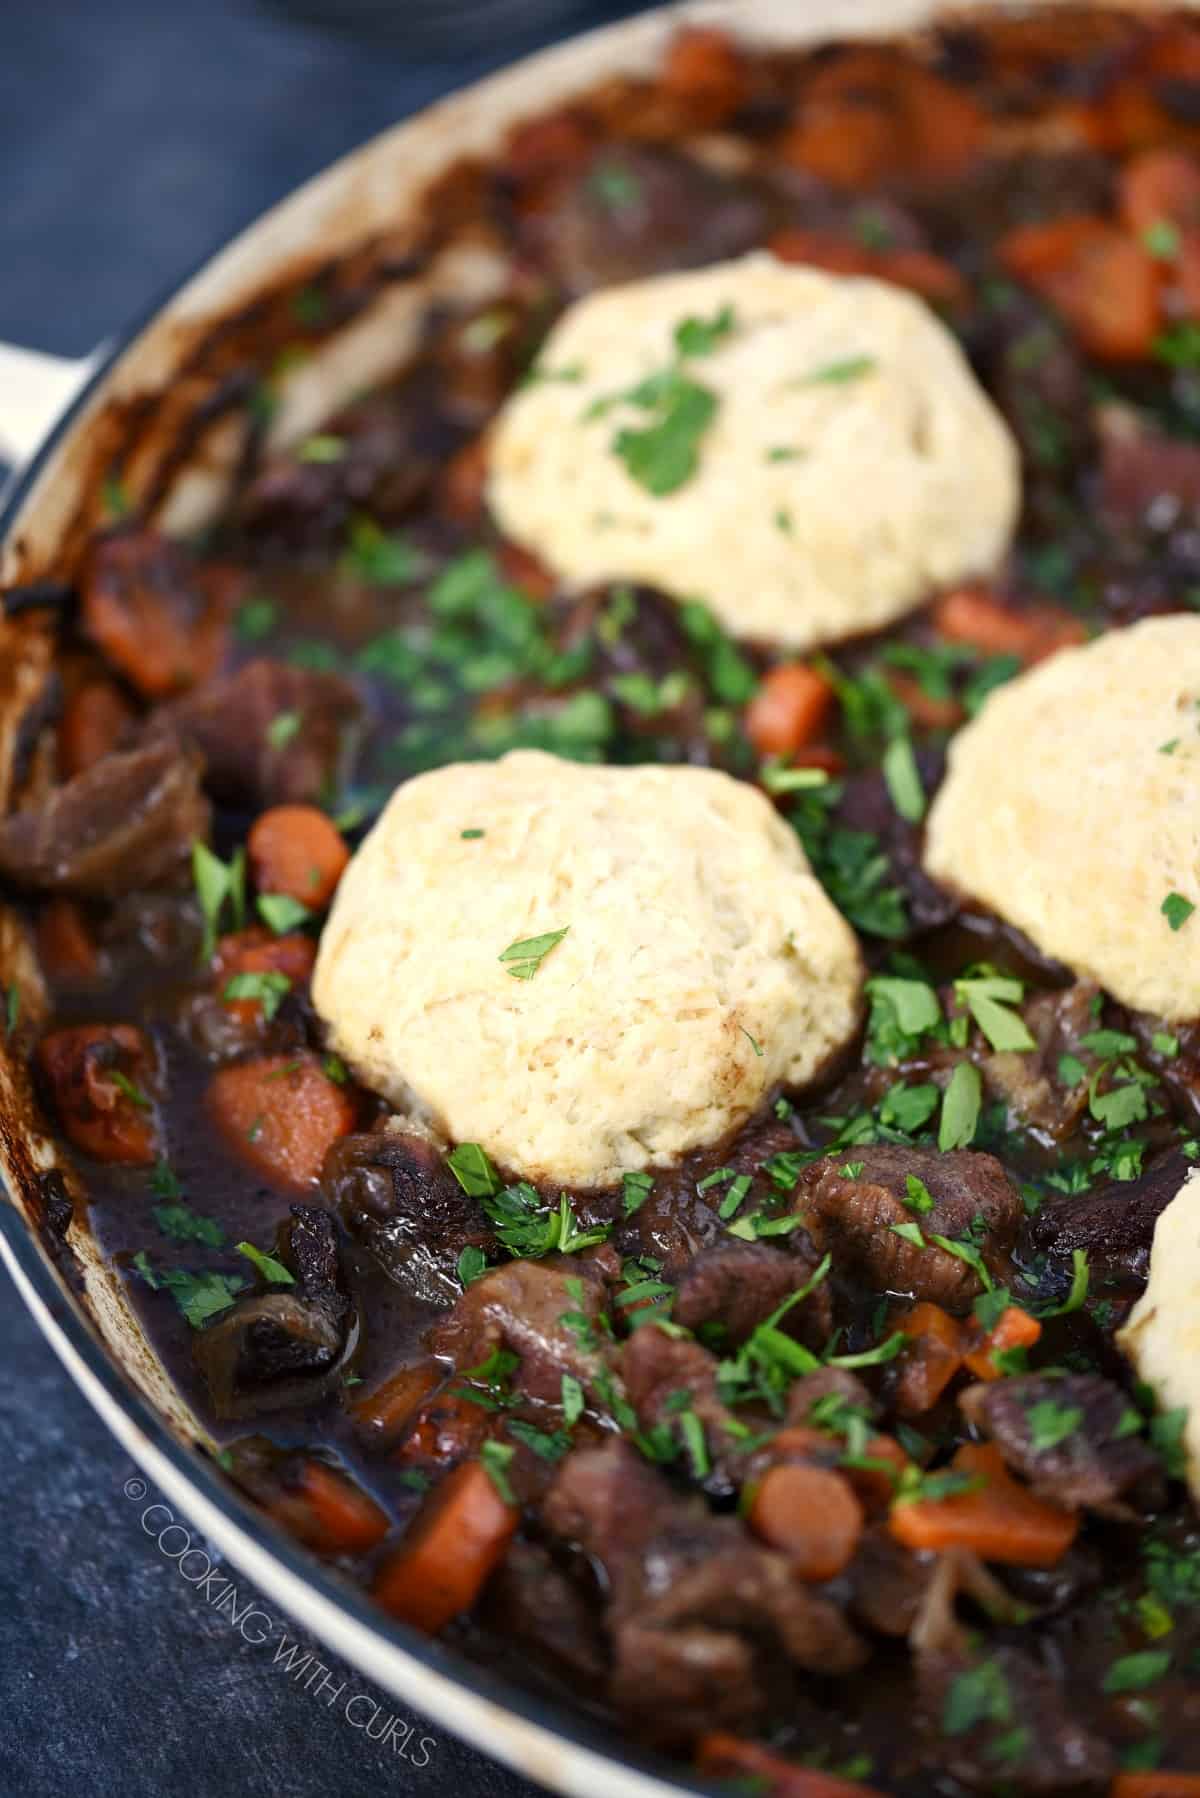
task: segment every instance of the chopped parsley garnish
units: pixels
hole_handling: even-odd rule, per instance
[[[906,1192],[902,1201],[905,1207],[921,1215],[931,1212],[934,1208],[934,1200],[925,1182],[918,1177],[910,1174],[906,1178]]]
[[[297,460],[302,463],[315,465],[332,464],[340,461],[345,457],[347,445],[344,438],[328,433],[316,433],[302,441],[296,451]]]
[[[922,1035],[936,1028],[942,1022],[942,1014],[936,991],[926,981],[916,979],[879,975],[867,980],[865,990],[871,1002],[866,1045],[866,1057],[877,1066],[895,1065],[915,1053]]]
[[[6,1035],[10,1037],[15,1034],[20,1020],[21,1002],[20,987],[13,981],[8,984],[5,994],[5,1007],[4,1011]]]
[[[275,628],[278,618],[278,608],[276,602],[264,596],[256,596],[245,601],[239,608],[235,618],[235,629],[239,637],[248,642],[258,642],[268,637]]]
[[[214,1219],[197,1213],[187,1204],[176,1199],[155,1205],[153,1213],[157,1226],[166,1237],[179,1241],[194,1241],[215,1249],[222,1248],[225,1240],[223,1230]]]
[[[889,1226],[890,1230],[922,1251],[926,1246],[925,1238],[918,1224],[911,1221],[900,1223],[894,1223]]]
[[[1155,1683],[1165,1675],[1170,1667],[1172,1656],[1168,1650],[1143,1650],[1122,1657],[1112,1663],[1105,1676],[1102,1690],[1111,1695],[1143,1690]]]
[[[345,1064],[339,1056],[329,1051],[324,1057],[322,1063],[322,1071],[326,1078],[337,1085],[346,1085],[349,1080],[349,1072]]]
[[[461,831],[460,836],[461,840],[468,841],[482,839],[486,833],[482,828],[469,828]]]
[[[1039,1315],[1045,1317],[1067,1315],[1079,1310],[1086,1300],[1090,1281],[1090,1272],[1087,1250],[1077,1247],[1072,1254],[1072,1282],[1066,1297],[1060,1304],[1040,1311]]]
[[[1011,1292],[1006,1286],[983,1291],[975,1300],[973,1306],[973,1314],[983,1330],[989,1334],[995,1329],[1004,1313],[1011,1305]]]
[[[227,865],[201,841],[197,840],[192,845],[192,864],[194,883],[204,922],[202,957],[206,961],[213,955],[227,905],[230,911],[234,930],[240,930],[245,922],[246,902],[246,873],[244,848],[238,848]]]
[[[926,799],[911,740],[905,735],[898,735],[888,744],[882,759],[882,771],[893,804],[898,814],[907,821],[913,823],[919,822],[925,811]]]
[[[641,183],[637,175],[617,162],[600,160],[593,168],[587,177],[587,190],[610,209],[620,211],[637,204],[641,195]]]
[[[585,1395],[580,1381],[573,1375],[564,1372],[561,1377],[561,1403],[564,1421],[568,1428],[572,1427],[582,1414],[585,1408]]]
[[[426,557],[400,536],[387,533],[372,519],[365,515],[358,515],[350,523],[348,546],[343,557],[344,567],[365,582],[375,585],[396,586],[412,585],[429,571]]]
[[[133,1258],[133,1266],[150,1288],[168,1290],[188,1323],[197,1330],[213,1315],[227,1308],[246,1283],[238,1276],[212,1272],[194,1273],[181,1269],[154,1270],[144,1249]]]
[[[237,1252],[249,1260],[269,1283],[283,1285],[295,1285],[295,1277],[286,1266],[273,1256],[259,1249],[253,1244],[247,1241],[242,1241],[235,1245]]]
[[[647,379],[622,398],[652,415],[649,423],[639,428],[626,426],[617,430],[612,442],[613,452],[624,464],[632,479],[657,498],[675,492],[693,476],[699,463],[699,443],[715,415],[718,403],[716,394],[675,368]]]
[[[508,1433],[515,1437],[542,1459],[552,1463],[562,1459],[571,1447],[570,1436],[563,1430],[548,1433],[527,1422],[517,1418],[509,1418],[506,1425]]]
[[[446,1158],[446,1163],[462,1188],[471,1197],[485,1197],[499,1192],[501,1184],[498,1174],[486,1152],[478,1143],[466,1142],[458,1145]]]
[[[750,1045],[753,1052],[757,1058],[762,1058],[764,1053],[762,1046],[752,1034],[743,1027],[741,1027],[741,1034],[746,1038]]]
[[[627,1218],[635,1214],[647,1200],[652,1190],[654,1182],[651,1175],[641,1172],[628,1172],[623,1175],[622,1182],[623,1214]]]
[[[487,1439],[480,1445],[479,1458],[496,1491],[505,1504],[515,1507],[517,1500],[508,1477],[508,1471],[515,1453],[514,1446]]]
[[[486,1256],[481,1248],[475,1245],[469,1245],[460,1252],[457,1263],[457,1273],[464,1289],[483,1275],[487,1270]]]
[[[953,1239],[941,1234],[934,1234],[930,1240],[945,1252],[962,1261],[971,1268],[986,1290],[993,1288],[994,1282],[976,1244],[967,1238]]]
[[[1160,909],[1173,932],[1179,931],[1195,910],[1195,904],[1174,890],[1164,898]]]
[[[299,929],[309,921],[313,914],[309,908],[288,894],[269,893],[258,896],[256,903],[258,913],[275,935],[284,935]]]
[[[526,981],[531,980],[538,971],[544,959],[568,933],[570,925],[561,929],[513,942],[499,956],[500,963],[506,964],[506,972],[515,979]]]
[[[944,1093],[938,1135],[938,1148],[943,1152],[968,1147],[974,1140],[978,1125],[982,1099],[982,1082],[979,1070],[968,1062],[960,1062],[955,1067]]]
[[[1164,1032],[1154,1032],[1151,1039],[1151,1045],[1154,1052],[1168,1059],[1173,1059],[1178,1055],[1180,1046],[1178,1036]]]
[[[226,983],[222,997],[228,1003],[247,1001],[260,1003],[263,1016],[267,1021],[273,1019],[292,986],[291,978],[276,969],[258,972],[244,972],[233,975]]]
[[[266,731],[266,739],[270,747],[277,750],[284,748],[299,735],[303,719],[299,712],[291,710],[278,713],[272,720]]]
[[[681,357],[699,357],[712,354],[735,328],[735,314],[732,305],[726,304],[719,309],[710,320],[691,315],[679,323],[674,330],[674,346]]]
[[[1030,1431],[1030,1447],[1034,1453],[1040,1453],[1055,1447],[1076,1431],[1083,1420],[1083,1410],[1077,1406],[1064,1406],[1050,1398],[1036,1403],[1027,1410],[1026,1417]]]
[[[794,385],[842,384],[859,378],[874,370],[878,360],[872,355],[861,354],[833,361],[799,378]]]
[[[1010,1008],[1022,999],[1024,990],[1022,982],[1012,977],[985,972],[956,980],[954,984],[955,995],[966,1008],[992,1048],[999,1052],[1022,1052],[1034,1049],[1036,1044],[1022,1017]]]
[[[140,1109],[151,1109],[151,1099],[138,1085],[119,1069],[109,1069],[107,1075],[127,1100]]]

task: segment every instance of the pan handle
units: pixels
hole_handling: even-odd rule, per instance
[[[79,390],[94,364],[92,358],[70,360],[0,342],[0,458],[18,467],[33,455],[53,424]]]

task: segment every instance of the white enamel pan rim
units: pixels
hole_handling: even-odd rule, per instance
[[[22,418],[12,447],[23,453],[56,412],[59,420],[12,485],[0,518],[0,581],[51,562],[75,512],[88,463],[81,449],[94,422],[112,398],[168,390],[182,325],[228,315],[304,247],[335,255],[386,224],[397,196],[410,197],[465,151],[489,149],[515,121],[612,75],[647,70],[681,19],[723,24],[750,40],[798,45],[828,36],[904,33],[948,10],[933,0],[692,0],[650,12],[546,51],[439,104],[343,159],[248,228],[115,347],[82,366],[0,347],[0,413],[8,393],[21,402]],[[677,1769],[622,1747],[615,1735],[567,1715],[381,1615],[368,1599],[262,1524],[197,1451],[185,1445],[120,1364],[137,1368],[138,1350],[117,1340],[106,1348],[53,1268],[12,1193],[0,1208],[0,1253],[24,1302],[77,1386],[158,1491],[198,1526],[233,1566],[307,1629],[398,1699],[530,1779],[574,1798],[668,1798],[671,1792],[708,1789]],[[16,1119],[29,1167],[48,1165],[32,1120]],[[982,13],[1005,11],[1004,0],[978,0],[949,10]],[[0,1105],[20,1089],[0,1057]],[[1049,10],[1067,0],[1027,0],[1022,10]],[[1153,0],[1122,0],[1125,11],[1154,11]]]

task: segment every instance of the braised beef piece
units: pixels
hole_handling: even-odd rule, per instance
[[[722,178],[682,152],[659,145],[615,144],[600,147],[585,167],[570,176],[547,206],[525,216],[520,228],[528,248],[541,267],[573,294],[658,273],[720,262],[741,254],[763,240],[769,220],[763,196],[743,183]]]
[[[708,1729],[749,1725],[766,1707],[772,1675],[780,1671],[780,1653],[789,1665],[833,1677],[854,1670],[863,1661],[865,1648],[834,1606],[795,1580],[785,1559],[753,1544],[735,1518],[713,1516],[700,1501],[682,1497],[626,1442],[616,1438],[602,1447],[577,1450],[564,1462],[543,1508],[547,1526],[566,1541],[577,1543],[600,1570],[608,1603],[604,1614],[614,1660],[609,1695],[630,1724],[652,1741],[682,1744]]]
[[[1060,1377],[1042,1374],[1015,1377],[970,1387],[960,1398],[960,1405],[972,1425],[995,1440],[1009,1465],[1024,1477],[1039,1495],[1068,1507],[1106,1505],[1120,1498],[1141,1481],[1155,1476],[1161,1468],[1157,1456],[1138,1432],[1139,1416],[1128,1397],[1114,1382],[1093,1373],[1069,1373]]]
[[[877,768],[848,776],[833,816],[838,827],[867,833],[876,838],[889,866],[889,884],[898,886],[905,895],[912,929],[920,933],[946,924],[958,910],[957,901],[927,876],[921,866],[922,837],[920,828],[899,816],[884,777]],[[924,790],[931,799],[942,779],[945,760],[940,750],[923,748],[917,751],[917,764]]]
[[[1110,404],[1098,409],[1100,452],[1100,502],[1106,520],[1118,528],[1150,528],[1161,535],[1182,519],[1193,522],[1200,505],[1200,445],[1163,434],[1147,419],[1128,406]]]
[[[564,1572],[543,1545],[517,1539],[485,1589],[483,1617],[558,1676],[596,1686],[605,1679],[608,1668],[607,1644],[590,1594]]]
[[[425,494],[438,468],[458,444],[459,435],[443,417],[434,370],[421,368],[398,387],[368,395],[329,420],[319,433],[324,452],[318,457],[301,448],[272,454],[250,483],[242,499],[241,522],[262,543],[293,551],[316,550],[339,543],[352,513],[362,511],[382,520],[398,519]]]
[[[672,1314],[674,1321],[697,1333],[705,1323],[722,1325],[721,1346],[736,1347],[790,1295],[808,1283],[819,1262],[805,1231],[795,1231],[783,1239],[788,1249],[776,1248],[765,1242],[750,1243],[734,1238],[700,1251],[679,1279]],[[826,1342],[832,1330],[832,1300],[823,1281],[782,1319],[782,1327],[815,1350]]]
[[[618,583],[594,588],[566,602],[558,619],[557,644],[562,653],[569,653],[589,644],[591,671],[600,678],[631,673],[645,673],[659,681],[687,664],[692,648],[682,624],[680,608],[672,599],[649,587]]]
[[[1061,529],[1064,473],[1086,461],[1092,450],[1092,404],[1087,363],[1065,326],[1052,311],[1016,285],[1005,283],[991,302],[979,313],[977,330],[969,346],[990,393],[1008,421],[1020,445],[1027,475],[1026,500],[1036,523]]]
[[[205,760],[205,786],[219,802],[253,811],[277,804],[318,802],[336,792],[345,774],[363,716],[363,704],[352,685],[335,674],[298,668],[263,658],[254,660],[155,712],[147,728],[151,742],[162,739],[198,748]]]
[[[1040,148],[979,159],[946,201],[956,214],[960,225],[975,239],[998,238],[1023,225],[1083,214],[1106,214],[1112,210],[1114,181],[1111,161],[1096,152],[1080,150],[1051,151]]]
[[[1180,1190],[1193,1164],[1179,1151],[1172,1150],[1151,1163],[1136,1180],[1104,1182],[1085,1193],[1047,1200],[1026,1226],[1026,1240],[1033,1255],[1051,1255],[1068,1263],[1076,1249],[1086,1251],[1094,1282],[1145,1281],[1157,1218]]]
[[[1080,1721],[1058,1676],[1015,1648],[1003,1647],[971,1657],[963,1649],[918,1656],[918,1682],[927,1742],[926,1764],[972,1788],[992,1792],[998,1787],[1020,1793],[1051,1793],[1103,1787],[1115,1768],[1114,1751]]]
[[[0,821],[0,875],[21,888],[116,900],[134,890],[172,882],[187,870],[194,840],[207,838],[211,811],[200,789],[200,762],[171,743],[158,743],[108,757],[54,791],[47,802],[35,810],[17,812]]]
[[[684,1171],[657,1175],[649,1197],[631,1217],[618,1223],[611,1241],[623,1256],[653,1256],[661,1265],[661,1278],[669,1282],[678,1279],[702,1248],[727,1242],[728,1231],[704,1196],[696,1193],[694,1180]]]
[[[964,1150],[943,1153],[897,1145],[870,1145],[830,1156],[805,1168],[799,1177],[795,1206],[807,1219],[818,1247],[831,1249],[836,1264],[868,1281],[873,1290],[903,1293],[937,1303],[952,1311],[965,1312],[983,1287],[978,1274],[970,1264],[932,1241],[937,1234],[975,1249],[998,1284],[1011,1274],[1009,1255],[1024,1215],[1021,1199],[1002,1164],[990,1154]],[[896,1233],[894,1226],[917,1225],[925,1242],[923,1247]],[[932,1209],[921,1210],[926,1192],[933,1201]],[[910,1190],[909,1181],[919,1182],[921,1190]]]
[[[366,1247],[391,1280],[415,1297],[443,1304],[461,1293],[456,1263],[465,1247],[494,1248],[494,1235],[477,1201],[466,1194],[450,1172],[440,1151],[422,1137],[395,1129],[341,1137],[330,1149],[322,1173],[322,1193],[339,1212],[349,1234]]]
[[[787,1420],[789,1425],[805,1426],[811,1423],[813,1408],[828,1399],[835,1398],[865,1417],[873,1419],[879,1415],[879,1405],[862,1380],[848,1369],[826,1366],[802,1376],[793,1382],[788,1391]]]
[[[687,1412],[698,1418],[703,1431],[707,1466],[690,1470],[712,1492],[730,1493],[739,1486],[744,1468],[744,1434],[718,1394],[716,1358],[695,1339],[675,1336],[650,1323],[637,1327],[622,1349],[620,1364],[626,1392],[644,1432],[664,1432],[677,1443],[686,1466],[691,1455],[680,1414]]]
[[[229,621],[242,578],[228,567],[198,564],[182,545],[153,531],[124,529],[95,541],[81,581],[81,626],[110,664],[148,699],[159,700],[213,677],[227,648]]]
[[[598,1266],[570,1257],[552,1257],[542,1261],[517,1260],[490,1270],[471,1284],[427,1338],[433,1354],[450,1358],[460,1370],[481,1365],[497,1347],[513,1351],[520,1359],[511,1381],[515,1390],[536,1401],[559,1404],[564,1372],[579,1380],[590,1397],[597,1398],[595,1379],[605,1371],[601,1317],[605,1310],[606,1282]]]
[[[336,1224],[330,1214],[319,1207],[294,1205],[288,1222],[281,1227],[273,1253],[291,1273],[295,1284],[283,1287],[266,1284],[262,1291],[238,1299],[210,1319],[193,1338],[193,1356],[207,1382],[214,1409],[219,1418],[241,1418],[316,1401],[338,1380],[356,1339],[351,1300],[341,1286]]]
[[[1099,1550],[1091,1544],[1077,1540],[1061,1559],[1050,1568],[1031,1568],[1005,1567],[996,1571],[1003,1576],[1003,1582],[1018,1600],[1030,1606],[1040,1614],[1049,1615],[1066,1609],[1102,1583],[1104,1576],[1104,1562]]]
[[[873,1632],[892,1638],[907,1638],[925,1603],[938,1558],[930,1553],[916,1553],[904,1548],[881,1523],[865,1530],[846,1575],[850,1591],[849,1608],[856,1621]]]

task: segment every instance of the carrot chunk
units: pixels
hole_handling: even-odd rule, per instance
[[[882,1798],[877,1789],[790,1762],[760,1745],[724,1731],[714,1731],[702,1737],[697,1747],[696,1764],[699,1771],[716,1778],[744,1781],[760,1798]]]
[[[149,698],[161,698],[211,677],[217,670],[225,652],[236,579],[226,570],[194,566],[183,550],[155,532],[123,532],[101,539],[94,549],[82,585],[81,620],[86,633],[113,666]]]
[[[901,1319],[899,1326],[912,1345],[903,1350],[897,1361],[899,1376],[895,1397],[896,1408],[904,1415],[918,1415],[932,1408],[963,1365],[966,1344],[962,1323],[935,1304],[921,1301]]]
[[[50,979],[68,982],[93,980],[100,971],[100,955],[78,903],[63,897],[55,897],[43,904],[37,917],[36,936],[39,960]]]
[[[893,1499],[899,1478],[914,1464],[895,1438],[883,1433],[869,1439],[863,1451],[863,1460],[876,1465],[845,1466],[842,1470],[846,1479],[867,1508],[874,1512],[885,1510]]]
[[[470,1609],[508,1548],[520,1519],[519,1507],[507,1505],[480,1461],[469,1461],[452,1471],[425,1503],[403,1541],[381,1567],[373,1588],[375,1598],[394,1616],[430,1634],[437,1634],[455,1617]]]
[[[1125,164],[1119,178],[1118,202],[1122,219],[1131,231],[1142,237],[1157,226],[1165,225],[1185,234],[1200,230],[1200,162],[1188,154],[1168,149],[1155,149],[1136,155]]]
[[[863,1509],[847,1481],[836,1471],[799,1462],[787,1462],[770,1467],[756,1487],[747,1515],[749,1525],[766,1543],[786,1554],[796,1575],[802,1580],[820,1582],[836,1576],[852,1559],[863,1531]]]
[[[269,1514],[301,1542],[325,1555],[362,1554],[377,1546],[390,1528],[387,1512],[346,1473],[316,1458],[306,1459],[288,1475],[284,1489],[268,1506]]]
[[[967,1549],[987,1560],[1020,1566],[1045,1567],[1055,1565],[1072,1545],[1078,1529],[1078,1516],[1037,1498],[1011,1477],[998,1448],[989,1444],[965,1444],[953,1458],[953,1469],[982,1478],[983,1485],[940,1498],[922,1498],[894,1505],[888,1522],[892,1535],[909,1549],[939,1551]]]
[[[353,1094],[327,1077],[316,1057],[307,1054],[295,1057],[273,1056],[247,1061],[219,1070],[210,1081],[206,1097],[208,1113],[228,1145],[260,1178],[285,1191],[304,1193],[317,1181],[325,1156],[333,1142],[355,1128],[357,1108]]]
[[[898,670],[890,670],[886,677],[888,684],[907,712],[915,727],[932,730],[956,728],[963,720],[964,708],[958,700],[952,697],[937,697],[928,693],[914,676]]]
[[[87,770],[115,750],[133,718],[132,710],[113,683],[94,679],[82,685],[67,699],[58,729],[58,753],[59,771],[63,779],[69,779]]]
[[[1046,223],[1020,227],[1001,240],[999,256],[1009,272],[1035,289],[1065,317],[1085,349],[1102,358],[1118,360],[1147,356],[1160,326],[1160,268],[1146,246],[1119,226],[1091,216],[1079,216]]]
[[[145,1165],[157,1159],[157,1141],[151,1089],[156,1080],[156,1056],[149,1038],[134,1025],[84,1025],[57,1031],[43,1039],[37,1051],[37,1064],[49,1088],[61,1124],[70,1141],[96,1159],[107,1162]]]
[[[356,1426],[369,1440],[386,1441],[397,1436],[422,1403],[444,1378],[444,1366],[430,1358],[402,1368],[366,1393],[356,1398],[348,1409]]]
[[[241,975],[269,974],[280,975],[294,988],[304,987],[311,977],[316,957],[316,944],[300,932],[274,938],[265,928],[253,927],[220,940],[213,962],[218,994],[230,1013],[248,1026],[255,1025],[268,1014],[263,999],[256,997],[228,997],[227,992],[230,982]]]
[[[1118,1774],[1110,1786],[1110,1798],[1200,1798],[1200,1773],[1155,1771],[1151,1772],[1129,1772]]]
[[[993,1330],[984,1336],[981,1341],[965,1355],[965,1364],[976,1377],[988,1381],[1002,1377],[1004,1370],[996,1364],[995,1356],[1007,1350],[1030,1347],[1040,1339],[1042,1328],[1040,1322],[1029,1313],[1017,1306],[1009,1306],[1001,1315]]]
[[[696,124],[711,128],[727,120],[745,100],[748,90],[747,71],[740,50],[726,32],[715,28],[692,27],[679,30],[668,46],[660,79],[666,93],[687,105]]]
[[[933,607],[932,622],[937,634],[948,641],[968,644],[987,655],[1016,655],[1028,667],[1063,648],[1086,642],[1087,632],[1081,620],[1057,607],[1046,605],[1011,607],[984,590],[963,588],[943,596]]]
[[[248,834],[247,851],[253,877],[259,893],[285,895],[315,910],[324,909],[330,902],[351,855],[338,829],[324,813],[312,806],[295,804],[277,806],[260,814]]]
[[[833,689],[823,676],[800,662],[777,666],[769,672],[748,706],[745,731],[760,755],[792,754],[817,738],[832,705]]]

